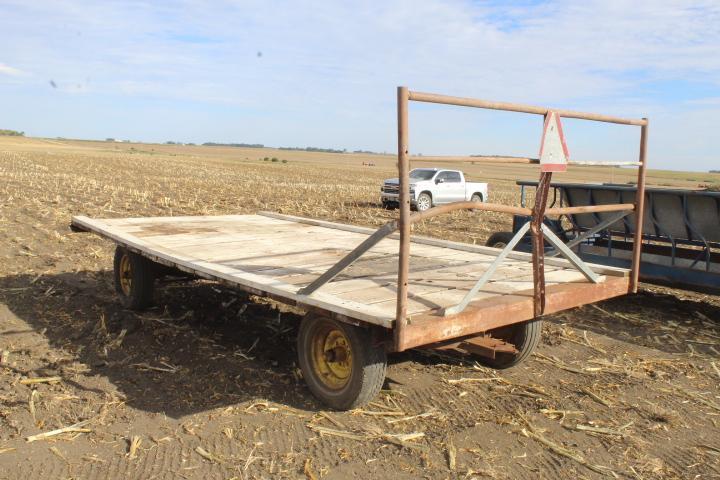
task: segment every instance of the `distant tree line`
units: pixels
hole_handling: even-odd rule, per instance
[[[312,147],[307,147],[303,148],[299,147],[279,147],[280,150],[297,151],[317,152],[324,153],[347,153],[346,149],[341,150],[335,149],[324,148]]]
[[[24,136],[25,134],[26,133],[18,131],[7,129],[0,129],[0,136]]]
[[[380,155],[380,153],[372,151],[366,150],[354,150],[353,153],[358,154],[365,154],[376,155]]]
[[[709,170],[709,173],[720,173],[720,170]]]
[[[221,143],[211,142],[207,142],[202,144],[204,146],[218,146],[231,147],[254,148],[264,148],[264,144],[258,144],[236,143]]]

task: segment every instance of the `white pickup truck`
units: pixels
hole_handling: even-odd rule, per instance
[[[486,202],[488,198],[488,183],[466,182],[463,172],[456,170],[451,170],[435,168],[418,168],[411,171],[409,175],[410,181],[410,194],[411,206],[419,211],[424,211],[434,206],[459,201],[465,201]],[[397,208],[399,200],[399,182],[397,178],[385,180],[381,190],[381,200],[384,208]]]

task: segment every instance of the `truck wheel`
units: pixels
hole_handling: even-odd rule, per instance
[[[416,203],[416,207],[418,212],[426,211],[432,207],[432,199],[429,193],[423,192],[418,197]]]
[[[386,352],[383,346],[373,345],[372,336],[369,330],[330,319],[309,314],[304,317],[301,323],[297,341],[299,363],[306,382],[312,393],[324,403],[335,409],[346,410],[361,406],[372,400],[379,392],[384,382],[387,363]]]
[[[114,262],[114,277],[115,289],[125,307],[135,310],[140,310],[151,306],[153,302],[155,276],[156,278],[154,262],[118,246],[115,251]]]
[[[502,249],[511,241],[514,235],[512,232],[496,232],[491,235],[486,242],[486,246]]]
[[[483,198],[482,194],[478,193],[474,193],[471,197],[470,201],[473,202],[483,203]],[[478,209],[474,209],[471,211],[476,212],[478,211]]]
[[[494,337],[505,341],[514,345],[518,352],[514,354],[508,353],[497,353],[494,359],[488,358],[479,358],[478,361],[492,368],[499,369],[509,368],[518,364],[530,357],[540,341],[543,321],[539,319],[535,319],[525,322],[511,325],[488,332]]]

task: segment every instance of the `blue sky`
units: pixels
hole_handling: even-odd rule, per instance
[[[19,129],[35,136],[89,138],[112,137],[146,141],[231,142],[261,143],[273,146],[313,146],[393,152],[396,148],[395,87],[404,84],[415,90],[650,118],[650,162],[656,168],[701,170],[720,169],[718,126],[720,122],[720,2],[590,0],[582,2],[501,2],[438,0],[331,1],[99,2],[73,0],[35,1],[0,1],[0,128]],[[542,120],[535,116],[427,105],[411,105],[411,152],[416,153],[538,155]],[[565,131],[572,158],[580,160],[629,160],[637,158],[638,128],[565,120]]]

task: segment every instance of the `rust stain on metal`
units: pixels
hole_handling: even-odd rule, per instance
[[[530,230],[532,234],[532,260],[533,266],[534,296],[534,313],[535,317],[543,315],[545,308],[545,286],[544,263],[544,236],[541,227],[544,219],[550,185],[552,176],[552,172],[542,172],[536,192],[535,202],[533,210]]]
[[[444,341],[464,336],[476,335],[497,328],[534,319],[534,290],[528,290],[509,295],[474,301],[462,312],[453,316],[426,315],[414,317],[412,324],[407,325],[404,340],[400,351],[436,342]],[[584,283],[573,283],[558,285],[552,285],[546,288],[545,297],[545,313],[548,314],[626,294],[631,280],[627,277],[606,277],[605,281],[598,284]]]

